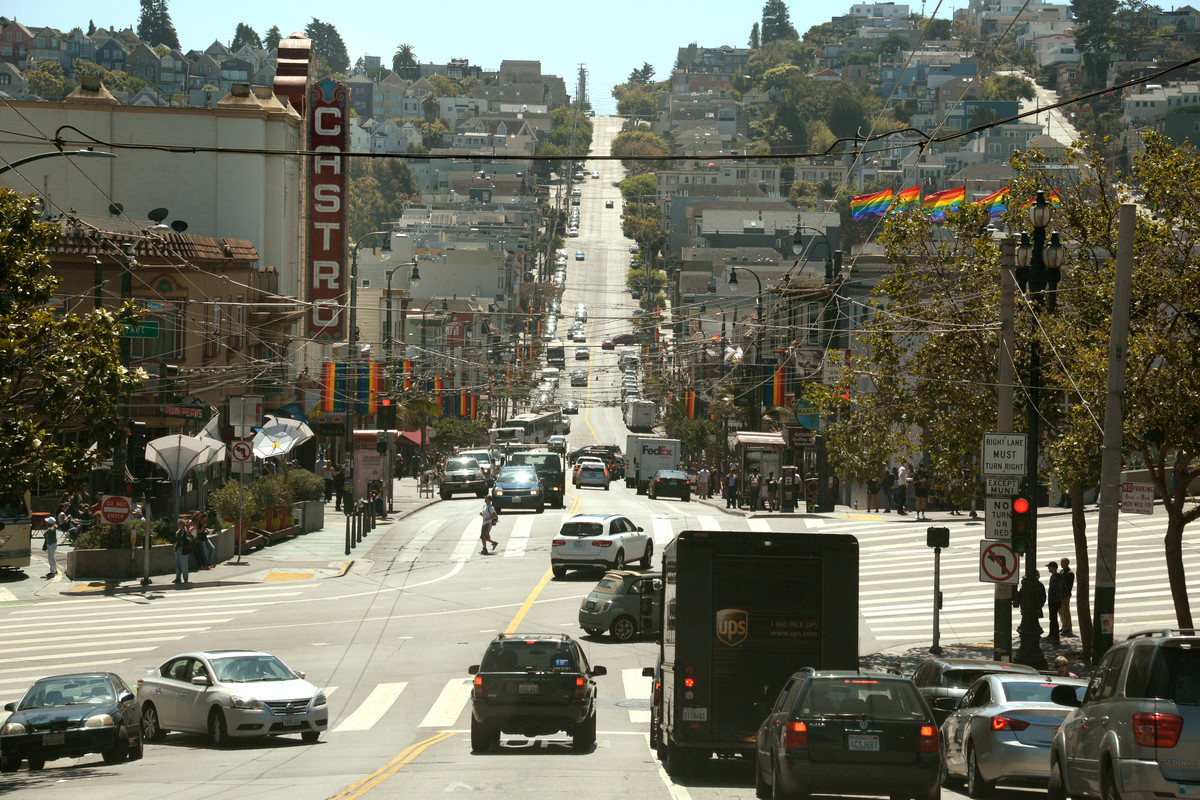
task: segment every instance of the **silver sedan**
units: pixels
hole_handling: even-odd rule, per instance
[[[1049,777],[1050,745],[1059,726],[1071,709],[1051,701],[1051,693],[1056,685],[1074,686],[1080,698],[1088,685],[1084,679],[1010,673],[985,675],[975,681],[941,726],[945,782],[963,778],[969,797],[987,797],[998,783],[1046,786]]]
[[[304,678],[304,673],[293,670],[271,654],[254,651],[228,650],[181,654],[170,659],[138,681],[137,698],[144,740],[159,741],[170,731],[207,735],[211,744],[219,747],[227,745],[229,737],[250,737],[299,734],[305,742],[316,743],[321,732],[328,729],[329,714],[326,694]]]

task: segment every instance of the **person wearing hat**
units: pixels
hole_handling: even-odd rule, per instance
[[[1055,658],[1054,667],[1058,677],[1078,678],[1078,675],[1070,671],[1068,659],[1064,656],[1060,655]]]
[[[50,570],[43,578],[54,578],[57,574],[57,567],[55,558],[55,554],[57,547],[57,522],[54,515],[52,514],[46,518],[46,526],[43,533],[43,545],[42,549],[46,551]]]
[[[1060,636],[1059,619],[1058,611],[1061,606],[1063,595],[1063,577],[1058,571],[1058,562],[1050,561],[1046,565],[1050,575],[1047,596],[1047,604],[1050,611],[1049,617],[1050,631],[1047,638],[1048,642],[1054,645],[1058,645]]]

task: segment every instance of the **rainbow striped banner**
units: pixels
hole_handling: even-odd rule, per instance
[[[898,211],[908,207],[919,206],[921,193],[921,185],[906,188],[897,193],[894,201],[888,210],[889,212]]]
[[[773,380],[773,392],[772,405],[775,407],[780,407],[784,405],[785,368],[782,363],[776,367]]]
[[[379,410],[379,397],[383,390],[384,376],[384,363],[373,361],[368,364],[369,378],[368,413],[377,414]]]
[[[994,192],[981,199],[974,202],[975,205],[981,206],[987,209],[991,218],[997,218],[1007,211],[1007,205],[1009,189],[1005,187]]]
[[[330,413],[334,411],[335,397],[336,365],[332,362],[323,362],[321,369],[321,411],[325,413]]]
[[[857,221],[873,216],[883,216],[887,211],[893,199],[893,190],[889,188],[880,192],[852,197],[850,205],[852,220]]]
[[[694,391],[688,390],[686,393],[686,414],[688,419],[695,419],[695,410],[696,396]]]
[[[943,220],[946,214],[954,210],[965,201],[965,186],[934,193],[926,196],[923,205],[924,210],[928,212],[931,219],[936,220]]]

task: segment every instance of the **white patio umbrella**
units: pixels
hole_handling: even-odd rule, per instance
[[[263,459],[284,456],[294,448],[302,435],[296,428],[284,425],[272,424],[262,429],[257,433],[252,441],[252,449],[255,455]]]
[[[213,444],[197,437],[177,434],[158,438],[148,443],[146,447],[146,459],[166,470],[173,483],[174,489],[174,515],[178,518],[180,498],[180,486],[183,478],[190,470],[205,467],[209,462]]]
[[[307,424],[301,421],[292,418],[267,415],[267,427],[278,426],[288,427],[297,431],[298,437],[293,446],[297,446],[313,438],[315,434]]]

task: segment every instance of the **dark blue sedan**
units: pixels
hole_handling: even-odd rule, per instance
[[[498,512],[508,508],[530,508],[539,513],[544,513],[544,498],[540,479],[536,470],[530,466],[503,467],[497,476],[493,491],[493,504]]]

